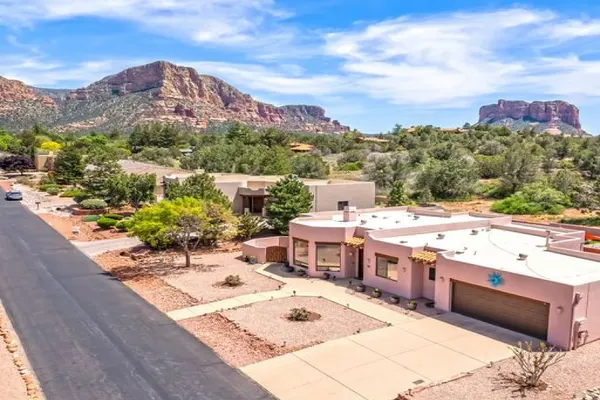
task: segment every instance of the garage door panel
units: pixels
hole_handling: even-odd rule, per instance
[[[490,323],[545,340],[547,335],[549,312],[549,304],[535,300],[510,294],[495,290],[458,281],[453,281],[452,311]]]

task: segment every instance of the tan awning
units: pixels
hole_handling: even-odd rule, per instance
[[[344,241],[344,244],[351,247],[358,248],[364,248],[364,243],[365,239],[360,237],[353,237]]]
[[[431,265],[436,264],[437,253],[430,251],[422,251],[414,254],[409,257],[413,261]]]

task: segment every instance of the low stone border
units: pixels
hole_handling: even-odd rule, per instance
[[[12,356],[13,363],[18,370],[26,388],[28,398],[31,400],[42,400],[43,397],[36,379],[32,373],[28,369],[24,357],[19,354],[19,346],[18,342],[10,331],[10,325],[1,314],[0,317],[0,337],[2,337],[7,350]]]
[[[588,389],[584,391],[581,395],[575,395],[574,394],[573,399],[580,400],[600,400],[600,387],[589,389]]]

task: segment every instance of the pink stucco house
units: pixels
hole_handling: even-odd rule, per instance
[[[251,241],[244,245],[243,253],[257,257],[260,262],[266,261],[267,251],[275,255],[274,248],[287,247],[287,258],[292,266],[305,269],[309,276],[321,276],[326,272],[333,276],[361,280],[365,285],[410,299],[429,298],[439,310],[456,312],[538,338],[565,349],[570,349],[600,338],[600,255],[582,251],[585,232],[556,226],[516,223],[510,216],[444,212],[440,210],[406,207],[358,210],[349,207],[342,212],[315,213],[295,219],[289,225],[289,236]]]

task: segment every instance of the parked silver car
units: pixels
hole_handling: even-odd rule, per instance
[[[10,200],[21,201],[23,198],[22,191],[12,190],[7,192],[6,193],[5,198],[6,200]]]

